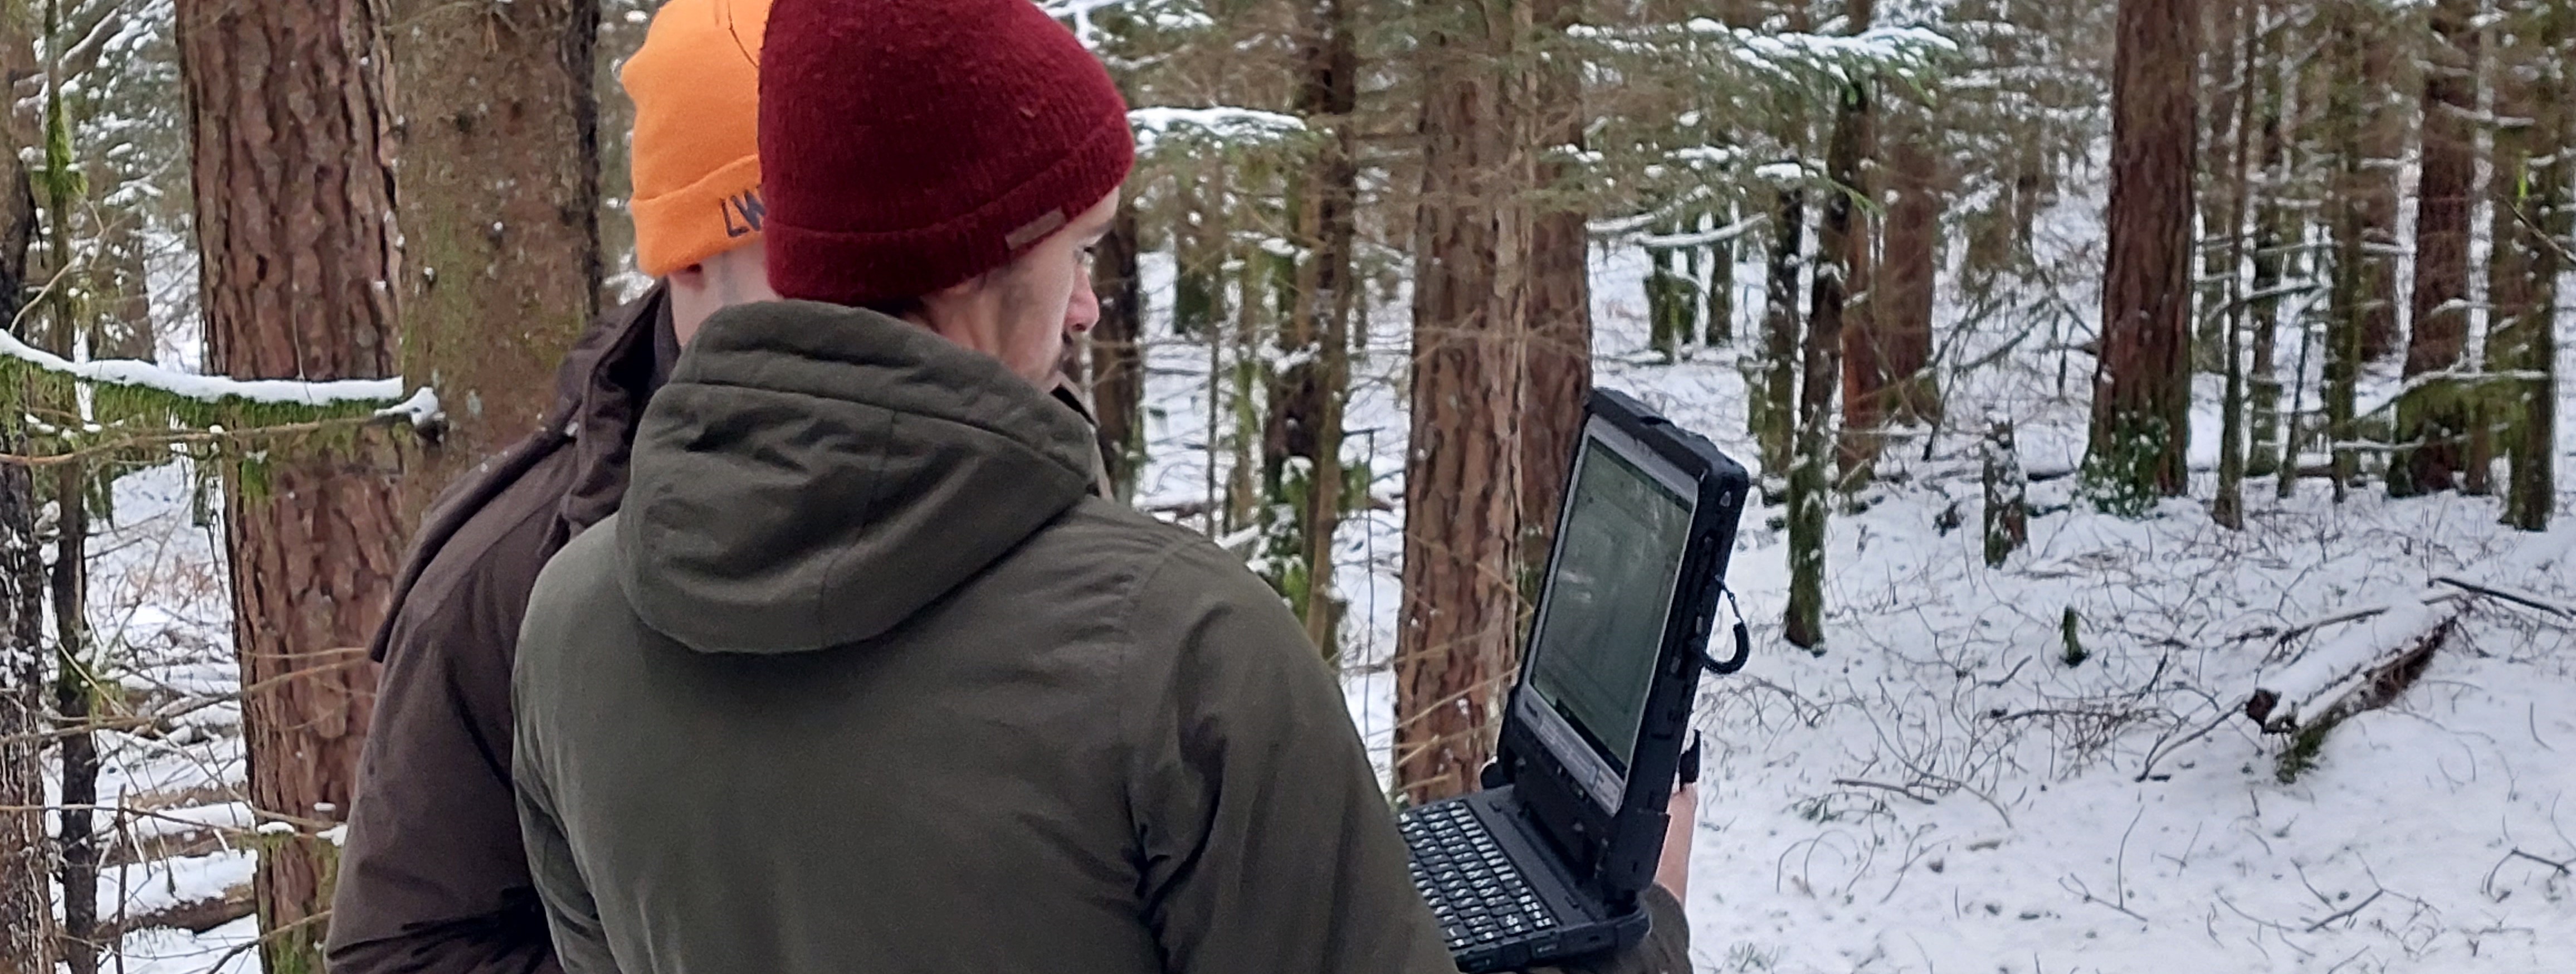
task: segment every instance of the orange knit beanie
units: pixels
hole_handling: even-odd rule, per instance
[[[654,17],[643,45],[621,70],[620,79],[636,108],[631,150],[632,202],[638,265],[644,274],[658,278],[759,238],[765,214],[757,146],[759,58],[771,0],[669,0]]]

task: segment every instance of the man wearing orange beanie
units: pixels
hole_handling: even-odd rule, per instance
[[[1456,974],[1438,924],[1410,881],[1405,848],[1334,679],[1274,591],[1207,539],[1089,492],[1099,456],[1083,419],[1048,396],[1062,347],[1099,318],[1083,254],[1107,232],[1134,155],[1124,104],[1101,63],[1030,0],[778,0],[762,59],[761,158],[767,176],[769,281],[786,300],[733,307],[713,317],[636,431],[630,501],[548,564],[529,600],[514,673],[516,797],[536,888],[570,974],[1359,974]],[[1609,959],[1629,970],[1686,971],[1679,905],[1661,896],[1657,948]]]
[[[643,299],[603,317],[579,342],[560,369],[558,401],[539,430],[450,489],[427,516],[397,585],[394,606],[371,649],[384,668],[341,861],[326,945],[334,974],[528,974],[560,969],[522,852],[510,785],[510,672],[521,619],[539,569],[570,537],[606,517],[622,503],[635,425],[702,322],[724,306],[774,297],[764,279],[762,171],[756,151],[758,60],[770,0],[670,0],[620,77],[636,106],[632,161],[638,265],[658,282]]]

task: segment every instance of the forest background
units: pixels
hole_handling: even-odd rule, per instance
[[[1757,644],[1755,667],[1703,687],[1698,720],[1713,744],[1691,909],[1704,970],[2150,969],[2539,970],[2576,948],[2576,844],[2557,807],[2576,774],[2550,755],[2576,731],[2563,360],[2576,315],[2576,12],[2563,0],[1049,0],[1128,92],[1141,162],[1096,270],[1105,319],[1068,366],[1090,390],[1120,499],[1220,540],[1276,586],[1338,672],[1397,803],[1457,793],[1488,757],[1587,388],[1633,391],[1759,471],[1731,582]],[[317,971],[332,865],[376,676],[363,651],[427,498],[536,421],[561,353],[595,314],[641,292],[623,200],[628,104],[613,79],[651,17],[651,0],[8,0],[0,9],[8,152],[0,164],[0,971]]]

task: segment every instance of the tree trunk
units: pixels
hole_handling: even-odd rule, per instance
[[[24,466],[0,465],[0,611],[9,615],[0,635],[7,642],[0,649],[0,806],[21,811],[0,811],[0,974],[54,974],[54,929],[44,825],[43,744],[32,736],[44,730],[45,655],[43,620],[46,573],[36,533],[36,501],[32,473]],[[0,283],[7,286],[0,307],[15,315],[27,239],[24,224],[0,252]],[[0,435],[0,447],[16,453],[24,440],[14,428]]]
[[[36,530],[38,503],[33,473],[26,467],[0,465],[0,613],[7,614],[0,641],[0,808],[39,809],[45,804],[43,744],[29,736],[44,731],[47,654],[43,628],[47,576]],[[56,951],[44,813],[40,810],[0,811],[0,974],[54,974]],[[37,131],[26,111],[0,112],[9,150],[0,161],[0,320],[18,322],[30,291],[29,250],[39,224],[28,171],[19,150],[37,145]],[[14,81],[36,72],[31,26],[21,16],[0,17],[0,78]],[[11,416],[0,416],[0,452],[21,452],[26,444],[23,427]],[[10,329],[21,340],[35,339],[32,328],[21,322]],[[6,390],[8,402],[23,402],[29,389]]]
[[[2432,31],[2423,97],[2422,164],[2415,234],[2415,263],[2405,377],[2424,382],[2398,400],[2396,438],[2400,450],[2391,461],[2388,487],[2394,497],[2455,489],[2463,461],[2462,448],[2470,424],[2465,382],[2417,377],[2454,372],[2466,364],[2469,312],[2469,228],[2476,163],[2475,135],[2470,114],[2476,107],[2478,37],[2472,21],[2478,14],[2477,0],[2441,0],[2429,11]]]
[[[86,465],[74,462],[54,468],[52,498],[57,509],[54,561],[50,575],[50,599],[55,615],[55,713],[63,729],[87,724],[91,716],[97,676],[86,620],[88,518],[86,508]],[[57,850],[62,905],[61,956],[70,974],[97,974],[100,944],[96,941],[99,852],[90,806],[96,805],[100,762],[93,733],[59,731],[60,775]],[[72,323],[60,314],[55,326],[67,333]]]
[[[2281,285],[2292,265],[2288,251],[2298,235],[2298,223],[2285,197],[2291,180],[2288,166],[2285,109],[2288,96],[2283,37],[2288,27],[2268,15],[2258,36],[2259,51],[2253,84],[2259,83],[2262,179],[2256,189],[2261,199],[2255,206],[2251,289],[2245,302],[2250,327],[2251,363],[2246,380],[2249,396],[2248,474],[2259,477],[2283,469],[2282,445],[2285,440],[2280,409],[2281,385],[2276,362]],[[2262,0],[2265,11],[2277,10],[2272,0]]]
[[[1835,462],[1835,440],[1832,434],[1834,396],[1840,383],[1836,374],[1845,348],[1843,333],[1847,275],[1854,264],[1853,210],[1867,134],[1871,84],[1866,78],[1845,82],[1827,153],[1828,177],[1835,186],[1824,203],[1813,279],[1798,410],[1797,448],[1788,483],[1788,540],[1791,577],[1784,636],[1794,645],[1812,650],[1821,648],[1828,494],[1827,466]],[[1862,0],[1853,5],[1849,23],[1854,35],[1868,28],[1872,4]]]
[[[1882,442],[1894,392],[1885,331],[1877,311],[1874,292],[1875,260],[1871,214],[1857,202],[1846,216],[1848,225],[1840,255],[1842,318],[1846,324],[1840,331],[1843,418],[1836,439],[1837,490],[1854,492],[1871,478]],[[1854,129],[1854,168],[1843,192],[1857,196],[1858,201],[1876,202],[1878,180],[1872,177],[1871,160],[1876,152],[1875,80],[1862,81],[1862,101],[1851,122]],[[1869,2],[1852,5],[1854,32],[1867,29],[1864,19],[1872,10]]]
[[[2194,157],[2201,176],[2196,191],[2200,231],[2194,250],[2202,265],[2196,277],[2199,313],[2193,316],[2193,368],[2200,372],[2223,375],[2227,310],[2237,278],[2229,262],[2242,221],[2231,222],[2233,182],[2224,181],[2235,172],[2242,149],[2237,134],[2248,75],[2242,72],[2238,37],[2248,33],[2240,7],[2246,0],[2211,0],[2200,5],[2204,30],[2201,39],[2202,62],[2196,90],[2208,92],[2208,110],[2200,114],[2199,145]]]
[[[2358,76],[2344,85],[2357,99],[2357,151],[2363,167],[2352,174],[2359,246],[2356,283],[2359,299],[2360,357],[2363,362],[2381,361],[2396,352],[2399,336],[2397,270],[2402,249],[2396,233],[2401,201],[2399,182],[2412,113],[2403,108],[2407,101],[2397,95],[2400,62],[2415,47],[2391,41],[2402,29],[2385,0],[2340,0],[2350,6],[2359,41],[2353,64]]]
[[[1789,472],[1797,418],[1800,327],[1798,288],[1801,278],[1806,196],[1802,187],[1784,187],[1776,192],[1765,294],[1764,325],[1759,388],[1754,408],[1756,437],[1763,477],[1785,477]]]
[[[1771,247],[1768,257],[1762,348],[1755,401],[1751,412],[1763,478],[1768,479],[1789,476],[1798,421],[1801,326],[1797,289],[1801,278],[1806,201],[1804,187],[1792,185],[1779,188],[1774,199]],[[1805,149],[1810,135],[1803,116],[1807,107],[1796,97],[1782,94],[1773,101],[1772,133],[1784,160],[1795,160]],[[1805,32],[1812,26],[1808,0],[1782,0],[1790,32]]]
[[[1107,478],[1120,501],[1132,501],[1145,458],[1143,401],[1144,365],[1140,342],[1145,305],[1139,267],[1140,229],[1133,194],[1123,196],[1112,228],[1096,250],[1093,287],[1101,299],[1101,318],[1089,334],[1091,396],[1096,414],[1096,430]]]
[[[1357,49],[1346,0],[1315,0],[1306,11],[1301,40],[1304,74],[1294,102],[1299,113],[1322,137],[1305,160],[1293,201],[1296,239],[1305,255],[1296,265],[1289,321],[1280,334],[1280,349],[1290,364],[1274,386],[1265,438],[1272,458],[1269,487],[1275,503],[1291,507],[1292,529],[1283,536],[1284,591],[1326,659],[1338,659],[1339,601],[1333,596],[1333,541],[1344,507],[1341,459],[1343,407],[1348,395],[1348,329],[1355,298],[1352,276],[1357,172],[1351,156],[1351,116],[1357,106]],[[1303,458],[1302,489],[1283,490],[1281,461]]]
[[[1509,163],[1512,124],[1497,64],[1513,28],[1511,13],[1490,2],[1416,7],[1423,94],[1420,121],[1424,181],[1415,228],[1414,336],[1401,617],[1396,658],[1395,776],[1398,787],[1416,804],[1469,791],[1492,754],[1492,732],[1517,662],[1520,467],[1526,454],[1518,436],[1525,284],[1515,251],[1526,254],[1525,227],[1514,214],[1518,186]]]
[[[1592,368],[1587,213],[1569,200],[1572,166],[1552,159],[1538,164],[1533,184],[1548,195],[1533,221],[1530,239],[1525,391],[1520,401],[1520,513],[1523,592],[1534,599],[1536,580],[1544,573],[1570,463],[1583,426]],[[1566,50],[1540,60],[1527,122],[1536,134],[1535,146],[1582,145],[1589,116],[1582,103],[1581,60]],[[1533,0],[1530,10],[1543,38],[1564,39],[1568,27],[1585,21],[1586,0]],[[1687,320],[1675,336],[1676,342],[1687,341],[1693,329]]]
[[[2378,282],[2385,263],[2372,254],[2382,173],[2377,172],[2369,153],[2371,101],[2377,90],[2366,47],[2372,42],[2361,21],[2363,0],[2341,0],[2333,9],[2331,56],[2339,71],[2330,79],[2327,110],[2337,169],[2334,192],[2333,266],[2321,394],[2336,502],[2342,502],[2358,473],[2356,400],[2359,374],[2377,342],[2380,312],[2389,307]]]
[[[455,476],[533,430],[553,401],[555,365],[597,314],[602,264],[598,227],[599,145],[593,57],[599,26],[599,0],[515,0],[509,3],[455,3],[448,0],[393,0],[385,8],[400,130],[398,195],[409,274],[403,280],[400,374],[440,391],[449,426],[403,478],[407,526]]]
[[[1713,243],[1706,254],[1710,267],[1706,285],[1698,289],[1705,295],[1702,303],[1705,309],[1704,344],[1713,348],[1731,345],[1734,340],[1737,247],[1735,237]],[[1734,218],[1733,208],[1731,204],[1716,216],[1727,225],[1732,225]]]
[[[49,581],[55,628],[54,698],[59,732],[60,777],[56,848],[62,911],[59,954],[70,974],[93,974],[97,971],[96,912],[99,854],[89,805],[95,804],[100,765],[93,734],[64,730],[87,723],[97,679],[86,617],[89,476],[86,463],[72,462],[51,470],[51,497],[56,513],[54,556]],[[49,63],[44,105],[46,175],[42,189],[52,270],[59,275],[74,265],[71,242],[77,209],[82,206],[71,150],[62,65]],[[45,299],[47,328],[40,345],[57,356],[75,359],[82,328],[71,294],[58,286]],[[47,32],[58,29],[57,7],[47,6]]]
[[[2576,57],[2576,15],[2562,1],[2524,0],[2509,7],[2502,34],[2496,97],[2497,115],[2529,122],[2499,127],[2494,142],[2493,258],[2490,264],[2491,319],[2488,358],[2491,368],[2524,375],[2494,399],[2506,421],[2501,439],[2511,470],[2502,522],[2525,531],[2547,531],[2555,503],[2556,344],[2553,327],[2559,277],[2569,269],[2568,250],[2576,247],[2576,203],[2569,186],[2576,160],[2566,148],[2576,136],[2576,82],[2568,63]]]
[[[2180,496],[2187,489],[2187,472],[2193,200],[2197,0],[2118,0],[2118,37],[2113,90],[2113,137],[2102,346],[2095,383],[2087,478],[2097,495],[2114,508],[2141,512],[2155,495]]]
[[[1941,160],[1930,143],[1933,134],[1922,106],[1906,103],[1887,113],[1892,123],[1887,173],[1894,198],[1888,212],[1880,264],[1874,278],[1872,307],[1878,323],[1883,370],[1891,382],[1890,419],[1906,423],[1938,423],[1942,410],[1938,384],[1930,370],[1943,202]]]
[[[2225,384],[2217,489],[2211,508],[2213,522],[2240,531],[2244,523],[2242,482],[2246,466],[2246,372],[2243,357],[2246,305],[2235,291],[2247,252],[2247,216],[2253,148],[2251,138],[2256,119],[2256,80],[2260,66],[2260,36],[2265,32],[2267,3],[2254,0],[2251,21],[2231,17],[2240,35],[2242,52],[2232,106],[2236,113],[2228,162],[2232,170],[2223,222],[2228,242],[2223,266],[2226,285],[2223,372]]]
[[[196,227],[202,247],[201,288],[210,369],[241,378],[370,379],[396,374],[398,247],[380,39],[374,6],[354,0],[182,0],[177,7],[182,80],[189,94]],[[318,972],[336,847],[314,833],[345,817],[376,680],[364,648],[386,608],[402,532],[397,451],[362,438],[345,444],[313,444],[226,477],[224,521],[242,682],[261,689],[243,703],[251,804],[260,820],[297,826],[291,833],[262,836],[255,884],[263,933],[262,960],[270,974]]]

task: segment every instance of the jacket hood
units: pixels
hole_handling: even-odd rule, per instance
[[[729,308],[710,319],[645,413],[634,446],[630,486],[616,528],[622,591],[644,624],[696,650],[721,653],[795,653],[869,640],[893,628],[977,574],[1084,497],[1095,477],[1092,432],[1073,411],[986,356],[958,347],[923,328],[870,311],[808,302],[775,302]]]

